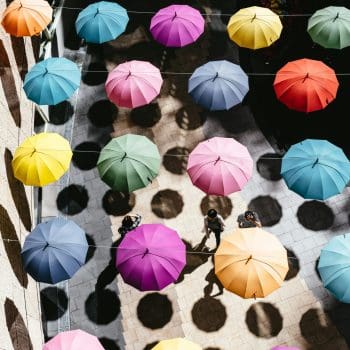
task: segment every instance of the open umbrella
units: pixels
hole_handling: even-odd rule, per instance
[[[350,163],[342,149],[325,140],[307,139],[299,143],[293,145],[284,156],[282,160],[281,173],[289,189],[297,193],[307,199],[319,199],[323,200],[342,192],[345,187],[350,180]]]
[[[148,62],[134,60],[120,64],[109,73],[105,86],[108,98],[116,105],[122,107],[133,108],[145,105],[149,103],[158,96],[163,82],[159,69]]]
[[[184,245],[177,232],[161,224],[143,224],[127,234],[118,247],[116,258],[116,266],[124,281],[129,284],[142,291],[156,290],[160,290],[177,280],[186,263],[186,250]]]
[[[2,16],[2,25],[8,34],[18,37],[37,35],[44,30],[51,21],[53,11],[49,3],[43,0],[13,0],[5,10]]]
[[[41,187],[58,180],[64,173],[68,170],[72,156],[72,152],[68,140],[56,133],[40,133],[33,136],[28,137],[23,143],[19,145],[14,154],[12,164],[14,176],[26,185],[37,186]]]
[[[157,176],[160,166],[160,155],[157,146],[146,137],[139,135],[128,134],[112,139],[101,151],[97,164],[98,170],[102,180],[110,186],[113,190],[124,192],[131,192],[135,190],[146,186]]]
[[[93,43],[103,43],[115,39],[125,31],[129,18],[127,12],[123,7],[116,3],[104,1],[102,1],[91,4],[79,13],[78,17],[75,23],[76,30],[79,36],[86,40],[86,42]]]
[[[88,245],[84,231],[76,224],[72,221],[61,218],[54,218],[49,221],[41,223],[26,237],[21,254],[25,269],[36,281],[54,284],[64,280],[70,279],[85,262],[88,249]]]
[[[25,77],[23,88],[28,98],[39,105],[55,105],[71,97],[80,84],[81,74],[77,65],[73,62],[63,57],[57,58],[48,58],[34,65]]]
[[[277,72],[273,85],[277,98],[289,108],[295,110],[307,113],[323,109],[335,99],[339,85],[337,78],[333,69],[332,69],[320,61],[307,59],[301,59],[289,62]]]
[[[278,15],[273,12],[269,9],[264,7],[253,6],[251,7],[241,9],[230,18],[227,28],[230,39],[240,46],[245,48],[256,49],[267,47],[276,41],[280,36],[282,29],[282,24]]]
[[[331,6],[324,8],[317,11],[311,16],[308,22],[307,30],[313,41],[326,48],[337,49],[341,49],[350,45],[350,10],[344,7],[334,6]]]
[[[225,196],[231,193],[236,192],[242,189],[252,175],[253,165],[253,161],[246,147],[232,138],[215,137],[198,144],[189,156],[187,170],[193,184],[199,188],[207,194]]]
[[[240,66],[224,60],[218,61],[211,61],[197,68],[191,76],[188,83],[188,92],[198,104],[210,110],[227,110],[241,102],[249,90],[248,77]]]
[[[214,257],[215,274],[226,289],[244,298],[250,298],[265,297],[281,286],[289,269],[288,264],[287,251],[275,236],[258,228],[236,229],[230,236],[224,236]]]
[[[203,34],[205,21],[199,11],[187,5],[170,5],[170,6],[160,9],[152,18],[150,26],[150,30],[154,39],[165,46],[172,47],[182,47],[195,42],[202,33]]]
[[[201,350],[202,348],[198,345],[184,338],[172,338],[174,339],[169,339],[160,341],[157,345],[152,348],[151,350]]]

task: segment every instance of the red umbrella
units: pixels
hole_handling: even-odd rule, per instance
[[[274,83],[274,88],[277,98],[289,108],[295,110],[307,113],[323,109],[331,102],[335,99],[339,84],[336,76],[334,70],[320,61],[307,59],[302,59],[289,62],[277,72]]]

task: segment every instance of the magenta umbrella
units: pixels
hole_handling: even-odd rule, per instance
[[[192,183],[206,193],[212,195],[224,196],[238,191],[242,189],[252,175],[253,165],[253,161],[246,147],[232,138],[214,137],[198,144],[190,154],[188,160],[187,171],[191,179]]]
[[[184,245],[177,232],[161,224],[143,224],[128,233],[118,247],[116,257],[116,266],[124,281],[129,284],[142,291],[160,290],[177,280],[182,270],[186,263],[186,250]]]
[[[115,104],[120,107],[133,108],[145,105],[151,102],[159,94],[163,81],[159,69],[148,62],[134,60],[120,64],[109,73],[105,86],[108,98]]]
[[[150,26],[150,30],[154,39],[163,45],[170,47],[182,47],[195,42],[202,33],[203,34],[205,21],[199,11],[187,5],[170,5],[170,6],[160,9],[152,18]]]

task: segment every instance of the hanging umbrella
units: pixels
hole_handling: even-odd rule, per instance
[[[102,149],[97,164],[98,170],[102,180],[110,186],[113,190],[124,192],[131,192],[135,190],[146,186],[157,176],[160,166],[160,155],[156,145],[146,137],[139,135],[128,134],[113,139]]]
[[[280,36],[282,29],[282,24],[278,15],[273,12],[269,9],[264,7],[253,6],[251,7],[241,9],[231,17],[227,26],[228,33],[231,40],[241,47],[252,49],[257,49],[267,47],[274,43]]]
[[[161,224],[143,224],[127,234],[118,247],[116,258],[116,266],[124,281],[129,284],[142,291],[160,290],[177,280],[186,263],[186,250],[184,245],[177,232]]]
[[[307,199],[317,199],[324,200],[342,192],[345,187],[350,180],[350,163],[342,149],[325,140],[319,140],[307,139],[299,143],[293,145],[284,156],[282,160],[281,173],[289,189],[297,193]]]
[[[74,330],[62,332],[58,334],[53,338],[43,345],[43,350],[80,350],[84,349],[85,350],[104,350],[104,348],[99,341],[97,337],[79,329],[78,330]]]
[[[57,58],[49,58],[34,65],[25,77],[23,88],[28,98],[39,105],[55,105],[71,97],[80,84],[81,74],[77,65],[73,62],[63,57]]]
[[[214,257],[215,273],[225,288],[230,291],[244,298],[250,298],[265,297],[281,286],[289,269],[288,264],[287,251],[275,236],[258,228],[245,228],[243,229],[236,229],[233,234],[223,237]]]
[[[8,34],[18,37],[37,35],[44,30],[51,21],[53,11],[49,3],[43,0],[13,0],[5,10],[2,16],[2,25]]]
[[[184,338],[172,338],[174,339],[163,340],[159,342],[159,343],[155,346],[150,350],[201,350],[202,348],[198,345]]]
[[[236,192],[242,189],[252,175],[253,165],[253,161],[246,147],[232,138],[215,137],[198,144],[190,154],[188,160],[187,171],[191,179],[192,183],[206,193],[212,195],[226,196],[231,193]]]
[[[122,34],[125,30],[129,20],[127,12],[123,7],[116,3],[103,1],[91,4],[79,13],[78,17],[75,23],[76,30],[79,36],[89,43],[103,43],[115,39]]]
[[[196,69],[189,79],[188,88],[188,92],[197,103],[210,110],[227,110],[241,102],[249,90],[248,77],[240,66],[224,60],[219,61],[212,61],[205,64]]]
[[[350,303],[350,234],[346,234],[333,237],[321,251],[321,253],[318,265],[318,270],[325,288],[327,288],[333,295],[338,300],[345,303]]]
[[[152,18],[150,26],[150,30],[154,39],[163,45],[170,47],[182,47],[190,44],[196,41],[203,32],[205,21],[199,11],[187,5],[170,5],[170,6],[160,9]]]
[[[334,70],[329,67],[320,61],[305,59],[298,60],[289,62],[277,72],[274,82],[274,88],[277,98],[289,108],[295,110],[307,113],[323,109],[331,102],[335,99],[339,84],[336,76]]]
[[[84,231],[76,224],[72,221],[57,217],[49,221],[40,224],[26,237],[21,254],[25,269],[36,281],[54,284],[64,280],[70,279],[85,262],[88,248],[88,245]]]
[[[119,65],[109,73],[105,86],[108,98],[116,105],[122,107],[133,108],[145,105],[149,103],[158,96],[163,82],[159,69],[154,66],[149,62],[133,60]]]
[[[326,48],[337,49],[341,49],[350,46],[350,10],[344,7],[330,6],[315,12],[309,20],[307,30],[313,41],[318,44]]]
[[[26,139],[16,150],[12,162],[13,171],[16,178],[26,185],[36,186],[41,187],[58,180],[64,173],[68,170],[72,156],[72,152],[68,140],[56,133],[39,133]]]

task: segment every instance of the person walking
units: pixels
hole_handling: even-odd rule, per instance
[[[260,220],[257,213],[253,211],[247,210],[249,211],[245,211],[244,214],[240,214],[237,219],[238,224],[239,228],[245,228],[258,227],[262,227]]]
[[[216,240],[216,247],[218,247],[220,243],[221,234],[224,230],[225,224],[223,219],[221,215],[219,215],[215,209],[209,209],[206,216],[204,218],[204,228],[206,235],[207,238],[209,238],[210,232],[214,232]]]
[[[140,224],[141,220],[141,216],[138,214],[134,215],[127,215],[123,218],[121,227],[118,230],[122,237],[124,237],[126,233],[134,229]]]

